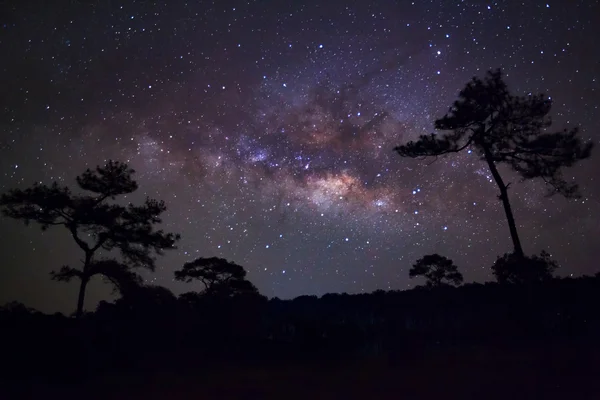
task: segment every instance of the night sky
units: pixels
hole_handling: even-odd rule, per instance
[[[433,129],[434,118],[441,117],[469,78],[501,66],[511,89],[518,95],[542,92],[555,99],[553,114],[556,129],[581,125],[583,139],[600,140],[600,1],[334,1],[316,3],[289,1],[57,2],[9,1],[0,4],[0,191],[30,186],[34,181],[72,185],[77,174],[110,158],[131,163],[141,189],[126,200],[139,201],[147,195],[167,201],[164,229],[183,234],[179,247],[159,260],[156,273],[144,276],[179,293],[201,287],[173,282],[173,271],[196,257],[223,257],[240,264],[263,294],[283,298],[331,292],[355,293],[414,287],[420,281],[408,279],[408,269],[417,258],[434,251],[453,259],[468,281],[492,280],[490,267],[497,256],[513,249],[497,189],[485,164],[467,152],[432,161],[401,159],[392,148]],[[596,253],[600,236],[600,156],[564,172],[581,184],[583,199],[575,201],[546,197],[543,182],[521,182],[502,167],[506,181],[514,181],[510,194],[526,254],[547,249],[561,265],[560,274],[592,274],[599,270]],[[50,281],[48,272],[65,264],[76,266],[83,254],[62,228],[45,232],[4,218],[0,219],[0,304],[14,299],[44,311],[72,311],[75,306],[77,285]],[[110,286],[97,281],[88,287],[87,308],[110,296]]]

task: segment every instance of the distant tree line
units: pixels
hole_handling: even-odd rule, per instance
[[[241,292],[231,295],[190,292],[177,296],[161,286],[141,286],[111,303],[102,301],[94,312],[86,312],[76,319],[57,314],[45,315],[15,302],[0,308],[0,351],[3,355],[1,375],[5,379],[20,376],[51,377],[65,382],[89,375],[138,371],[186,371],[211,368],[217,363],[239,363],[250,362],[254,365],[276,365],[307,362],[340,363],[374,357],[393,364],[403,365],[433,352],[470,352],[474,349],[507,349],[526,353],[543,345],[557,349],[594,349],[600,332],[600,277],[581,277],[557,279],[526,285],[487,283],[470,283],[457,288],[447,285],[432,288],[422,287],[406,291],[378,291],[368,294],[328,294],[321,296],[301,296],[292,300],[269,299],[256,293]]]

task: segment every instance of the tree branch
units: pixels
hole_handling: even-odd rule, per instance
[[[90,248],[88,244],[84,241],[79,238],[76,225],[72,223],[64,225],[68,227],[68,228],[71,233],[73,238],[80,248],[84,250],[87,253],[85,254],[90,253]]]

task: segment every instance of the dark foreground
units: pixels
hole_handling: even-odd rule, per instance
[[[469,284],[461,287],[351,295],[303,296],[290,301],[268,300],[259,296],[220,298],[187,293],[177,298],[162,288],[147,288],[134,297],[120,299],[114,304],[102,304],[79,320],[61,315],[45,315],[15,304],[0,308],[0,399],[283,399],[600,399],[600,275],[593,278],[562,279],[531,286],[518,286]]]
[[[197,370],[184,372],[173,369],[160,369],[150,364],[144,372],[107,375],[82,382],[45,383],[41,380],[13,382],[4,386],[2,398],[53,399],[314,399],[594,399],[600,398],[600,381],[598,377],[600,362],[600,352],[596,349],[585,349],[575,345],[569,348],[554,348],[550,346],[517,350],[501,349],[440,350],[422,354],[411,360],[397,362],[381,359],[372,359],[342,363],[299,363],[295,365],[220,365],[216,363]]]

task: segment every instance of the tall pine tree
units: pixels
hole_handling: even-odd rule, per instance
[[[522,258],[524,254],[508,195],[509,184],[505,183],[497,168],[498,164],[507,164],[524,180],[540,178],[548,185],[548,195],[558,193],[568,198],[575,198],[579,196],[578,185],[571,180],[567,181],[562,174],[563,167],[569,167],[590,156],[593,145],[580,139],[577,128],[555,132],[548,132],[551,125],[550,113],[552,101],[545,95],[516,96],[510,93],[499,69],[487,73],[484,79],[475,77],[460,91],[459,96],[446,115],[435,121],[435,128],[444,132],[440,134],[421,135],[418,140],[396,147],[395,151],[402,157],[435,157],[450,153],[457,153],[471,148],[487,165],[500,192],[499,198],[502,202],[506,216],[516,256]]]
[[[17,189],[11,190],[0,197],[0,207],[6,216],[24,221],[26,225],[32,222],[39,224],[43,230],[56,226],[60,226],[69,231],[73,239],[85,254],[80,269],[64,266],[57,272],[51,273],[53,279],[61,281],[69,281],[74,278],[79,279],[80,283],[76,315],[80,317],[83,311],[86,287],[90,279],[95,275],[103,275],[120,290],[127,285],[134,285],[140,282],[140,277],[132,270],[137,267],[155,270],[155,255],[162,255],[164,250],[173,249],[179,235],[158,230],[154,227],[162,222],[160,216],[166,209],[166,203],[148,198],[142,205],[129,204],[125,206],[113,203],[118,196],[129,194],[137,190],[138,186],[132,176],[135,171],[122,162],[108,161],[104,167],[99,166],[94,170],[88,169],[76,179],[78,185],[86,194],[79,195],[73,194],[69,188],[61,186],[56,182],[49,186],[37,183],[25,190]],[[120,253],[122,261],[118,261],[113,258],[99,258],[100,253],[108,254],[114,250]]]

